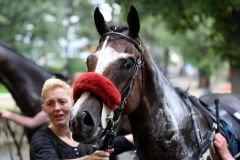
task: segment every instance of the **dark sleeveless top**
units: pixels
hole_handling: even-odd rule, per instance
[[[43,128],[45,129],[41,129],[34,134],[31,142],[30,151],[30,160],[52,160],[69,159],[73,159],[82,157],[86,155],[90,154],[89,151],[92,145],[88,144],[82,144],[80,143],[77,147],[73,147],[69,145],[63,141],[54,134],[51,129],[47,128]],[[115,138],[114,145],[114,155],[119,154],[125,151],[131,150],[134,146],[129,142],[128,142],[124,136],[120,136]]]

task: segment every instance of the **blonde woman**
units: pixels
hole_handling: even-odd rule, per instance
[[[71,93],[71,88],[68,84],[61,80],[57,79],[49,79],[43,84],[42,95],[43,101],[42,108],[47,114],[50,120],[50,123],[48,127],[35,133],[32,139],[30,149],[30,159],[33,160],[38,159],[36,160],[45,159],[55,159],[53,160],[62,159],[69,159],[90,160],[97,159],[101,160],[105,160],[109,159],[110,153],[105,151],[97,151],[90,155],[87,155],[87,150],[88,146],[80,144],[72,139],[72,135],[67,125],[68,121],[68,114],[73,104]]]

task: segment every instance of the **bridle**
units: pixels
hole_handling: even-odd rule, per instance
[[[121,93],[122,93],[123,97],[120,106],[119,104],[119,109],[124,110],[124,108],[130,95],[131,95],[135,82],[137,76],[140,70],[142,69],[142,74],[143,72],[143,63],[144,65],[143,59],[144,53],[144,49],[141,43],[141,42],[136,39],[131,38],[131,37],[118,32],[111,31],[106,33],[100,38],[100,42],[101,42],[107,37],[112,37],[120,39],[123,39],[129,42],[134,45],[137,50],[139,51],[140,55],[136,61],[134,69],[132,76],[130,80]],[[143,77],[142,80],[143,82]]]
[[[104,128],[100,136],[101,142],[96,146],[96,149],[106,150],[110,148],[112,148],[114,137],[115,139],[116,131],[116,125],[119,121],[121,117],[122,113],[125,109],[125,106],[127,102],[129,97],[131,94],[133,90],[138,73],[142,70],[142,76],[143,74],[143,67],[144,63],[143,59],[144,53],[144,48],[139,40],[131,38],[131,37],[118,32],[114,31],[116,29],[115,26],[113,30],[102,35],[100,39],[100,43],[107,39],[111,37],[118,39],[123,39],[129,42],[134,45],[135,48],[139,51],[140,55],[136,61],[135,63],[134,70],[133,70],[131,78],[128,83],[124,88],[121,93],[122,97],[122,101],[118,107],[119,108],[114,111],[115,116],[111,118],[107,117],[107,125],[105,129]],[[142,77],[142,84],[144,79]]]

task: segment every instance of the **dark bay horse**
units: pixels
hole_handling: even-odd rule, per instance
[[[151,56],[143,45],[139,37],[140,24],[138,14],[135,8],[132,5],[127,18],[128,27],[108,27],[101,13],[97,7],[94,13],[94,19],[97,30],[101,37],[99,45],[96,50],[96,52],[88,57],[87,62],[89,73],[86,73],[85,77],[76,82],[73,95],[76,103],[71,111],[69,124],[75,140],[85,143],[90,143],[98,141],[104,131],[109,120],[117,124],[120,113],[126,113],[129,119],[139,160],[154,160],[158,159],[167,160],[191,160],[204,159],[211,154],[204,144],[209,144],[214,133],[205,116],[197,107],[193,106],[186,92],[174,88],[155,63]],[[118,92],[121,97],[120,103],[118,99]]]
[[[20,109],[23,115],[27,116],[32,117],[36,114],[41,110],[41,92],[42,86],[45,80],[51,77],[55,76],[55,74],[50,72],[44,68],[36,64],[36,63],[20,54],[15,50],[3,44],[0,44],[0,82],[8,89],[15,101],[17,105]],[[26,128],[27,136],[29,141],[36,129],[32,129]],[[68,78],[60,75],[62,79],[66,80]]]

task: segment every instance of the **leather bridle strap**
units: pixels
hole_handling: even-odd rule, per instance
[[[135,46],[135,47],[140,53],[140,57],[137,59],[133,73],[133,74],[130,81],[129,82],[126,86],[122,93],[124,94],[124,98],[122,100],[121,104],[119,106],[120,110],[123,110],[125,105],[127,102],[129,96],[131,95],[135,82],[137,76],[144,63],[143,61],[144,49],[140,41],[139,41],[128,36],[118,32],[111,31],[102,35],[100,42],[101,42],[107,37],[114,37],[126,40]]]
[[[114,37],[115,37],[126,40],[133,44],[141,54],[144,54],[144,49],[140,41],[136,40],[137,39],[132,39],[132,38],[126,35],[122,34],[118,32],[116,32],[110,31],[112,32],[108,32],[104,34],[103,34],[100,40],[101,43],[107,36]]]
[[[131,94],[135,83],[136,78],[143,64],[143,63],[139,58],[136,63],[132,78],[131,79],[130,81],[124,90],[124,92],[127,91],[120,105],[119,106],[120,109],[124,109],[124,107],[127,102],[128,98]]]

